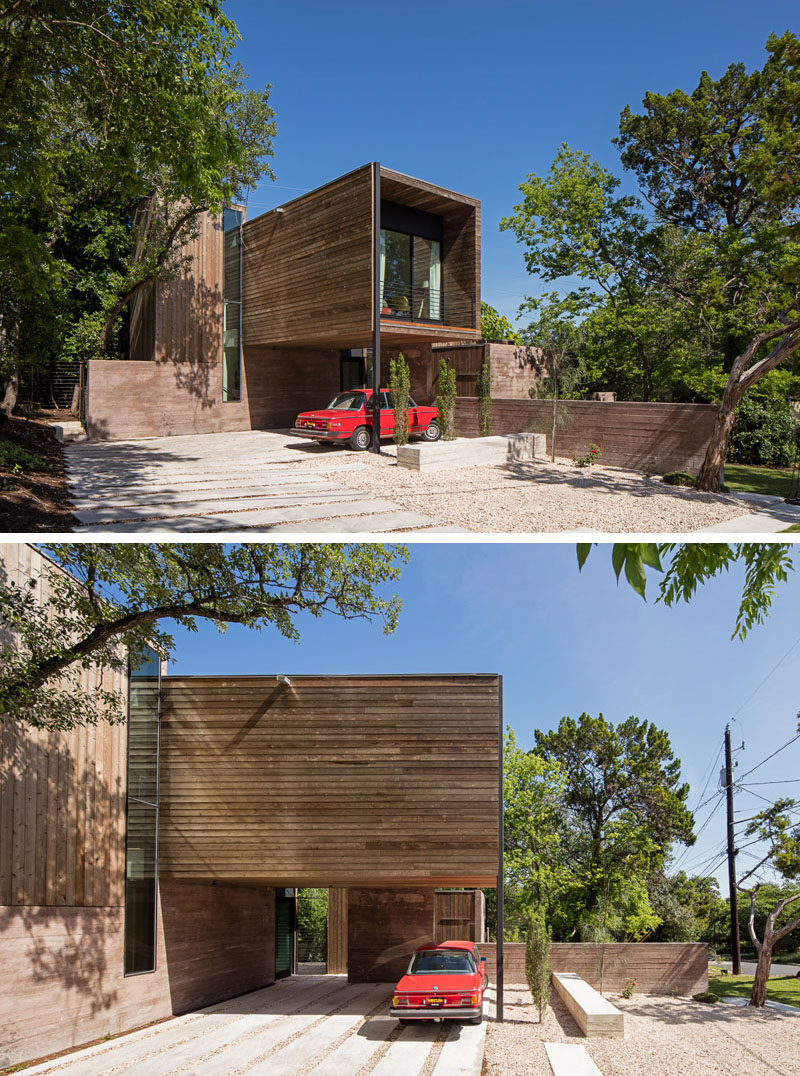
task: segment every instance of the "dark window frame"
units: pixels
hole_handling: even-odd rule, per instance
[[[421,324],[440,325],[444,323],[444,246],[442,238],[434,238],[401,228],[385,225],[381,220],[379,233],[390,232],[400,235],[404,235],[410,237],[409,262],[409,283],[410,299],[413,300],[414,292],[414,247],[415,239],[420,239],[428,243],[435,242],[439,243],[439,261],[440,283],[438,303],[440,313],[438,318],[427,318],[414,316],[412,302],[408,313],[395,313],[381,314],[381,318],[393,320],[406,320]],[[385,303],[385,279],[384,279],[381,300]]]
[[[242,241],[243,209],[232,206],[227,206],[223,209],[222,220],[222,270],[223,336],[222,357],[223,369],[222,392],[221,397],[223,403],[241,402],[242,370],[243,363],[242,344],[243,272]],[[238,364],[236,382],[235,395],[226,395],[225,375],[227,359],[225,351],[224,335],[227,318],[226,311],[227,306],[238,307]],[[227,299],[225,295],[225,243],[226,237],[234,228],[226,229],[225,222],[228,213],[236,215],[237,223],[235,229],[238,234],[238,300]]]

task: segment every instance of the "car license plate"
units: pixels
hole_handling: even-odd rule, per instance
[[[440,997],[429,997],[426,1003],[428,1006],[432,1006],[436,1007],[444,1005],[444,998]]]

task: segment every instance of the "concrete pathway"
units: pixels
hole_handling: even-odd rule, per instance
[[[67,1076],[105,1076],[109,1073],[154,1076],[221,1076],[338,1076],[418,1076],[426,1066],[432,1076],[481,1076],[487,1023],[475,1026],[453,1022],[422,1022],[404,1027],[387,1015],[393,984],[347,984],[345,976],[303,975],[287,979],[267,988],[26,1069],[26,1076],[42,1073]]]
[[[800,964],[783,964],[774,962],[771,966],[770,974],[777,976],[800,976]],[[741,960],[742,975],[754,975],[757,966],[755,962]],[[712,962],[710,963],[723,968],[729,971],[733,970],[731,961]]]
[[[324,450],[292,435],[261,431],[169,437],[123,442],[70,444],[63,447],[74,512],[81,525],[77,531],[105,534],[156,532],[181,533],[252,530],[280,533],[341,532],[348,533],[386,533],[414,531],[460,531],[425,514],[406,509],[385,498],[359,493],[335,481],[336,472],[360,465],[341,450]]]
[[[775,496],[762,494],[729,492],[728,496],[735,496],[746,502],[759,506],[758,510],[729,519],[715,525],[692,532],[694,534],[715,533],[733,533],[754,534],[775,533],[784,531],[791,525],[800,523],[800,506],[786,504],[783,499]]]

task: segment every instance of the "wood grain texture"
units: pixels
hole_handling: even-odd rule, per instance
[[[597,990],[611,992],[622,990],[628,976],[637,981],[637,990],[643,993],[668,995],[674,992],[683,996],[707,990],[708,976],[708,947],[706,943],[647,943],[553,943],[551,950],[551,970],[558,972],[574,972]],[[506,984],[525,984],[525,944],[507,942],[504,946],[504,970]],[[491,980],[496,976],[496,943],[484,943],[479,946],[481,954],[487,957],[487,969]]]
[[[79,728],[67,733],[53,733],[4,722],[0,726],[2,753],[0,760],[0,905],[15,906],[67,905],[77,907],[101,906],[122,903],[125,820],[126,727],[122,725]],[[47,602],[52,575],[62,570],[31,546],[23,543],[4,543],[0,545],[0,570],[6,579],[20,584],[33,580],[38,601]],[[82,687],[86,690],[102,685],[127,695],[127,678],[124,673],[92,668],[79,673]]]
[[[411,957],[416,949],[434,941],[434,893],[432,889],[364,889],[355,887],[348,890],[348,982],[395,982],[406,972]]]
[[[343,974],[347,973],[348,953],[347,939],[348,935],[348,896],[347,889],[343,887],[330,887],[328,891],[328,931],[327,954],[327,974]]]
[[[438,942],[449,940],[465,940],[481,942],[484,936],[485,906],[485,897],[481,890],[437,891],[435,892],[434,911],[435,939]]]
[[[158,961],[155,973],[123,976],[123,939],[124,913],[122,907],[46,907],[0,908],[0,981],[15,988],[0,991],[0,1066],[11,1065],[60,1051],[259,988],[274,981],[274,890],[264,887],[165,882],[160,885],[158,908]]]
[[[403,677],[292,677],[291,688],[278,684],[275,677],[169,677],[163,682],[160,862],[162,875],[260,881],[272,885],[489,885],[496,879],[497,852],[499,683],[497,676],[451,676]]]
[[[556,455],[567,458],[585,453],[590,442],[598,444],[602,451],[601,464],[661,473],[679,469],[697,472],[703,459],[717,412],[716,406],[707,404],[639,403],[605,403],[590,401],[566,400],[559,404],[566,423],[557,432]],[[548,401],[494,399],[492,405],[491,434],[529,432],[544,433],[547,437],[547,449],[549,454],[552,428],[552,403]],[[459,436],[478,436],[477,400],[459,397],[456,404],[456,423]]]

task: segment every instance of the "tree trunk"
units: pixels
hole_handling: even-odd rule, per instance
[[[773,938],[765,938],[760,950],[752,989],[748,1005],[755,1007],[763,1007],[766,1000],[766,990],[770,972],[772,955]]]
[[[702,466],[696,480],[696,488],[705,491],[717,491],[720,487],[722,470],[727,455],[735,419],[736,410],[744,394],[744,389],[735,383],[727,386],[717,413],[713,430]]]
[[[18,398],[19,382],[18,375],[16,370],[12,370],[6,377],[5,382],[3,396],[0,402],[0,410],[6,417],[12,414]]]

